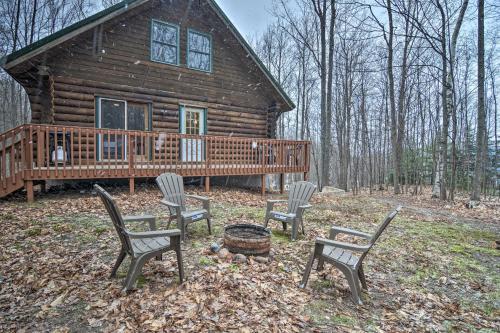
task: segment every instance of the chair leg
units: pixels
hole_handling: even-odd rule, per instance
[[[172,221],[174,219],[172,218],[174,217],[170,216],[167,223],[167,229],[169,229]]]
[[[186,229],[184,223],[184,221],[180,219],[178,221],[178,228],[180,229],[181,233],[181,241],[185,241],[185,237]]]
[[[295,241],[297,237],[298,221],[294,220],[293,222],[292,220],[292,230],[291,234],[292,232],[291,239],[293,241]]]
[[[267,228],[269,222],[269,218],[267,218],[265,219],[264,228]]]
[[[359,279],[363,288],[363,289],[367,290],[367,286],[366,279],[363,268],[362,264],[361,264],[358,270],[358,273]]]
[[[122,249],[119,254],[117,259],[113,268],[110,277],[115,279],[117,271],[123,261],[126,256],[126,252]]]
[[[361,289],[359,284],[359,280],[357,274],[357,272],[346,267],[342,266],[337,267],[341,270],[348,282],[351,293],[351,299],[354,303],[358,305],[362,304],[362,301],[360,297],[360,293]]]
[[[182,254],[180,245],[180,241],[178,245],[177,244],[175,250],[177,257],[177,264],[178,266],[180,283],[182,284],[184,281],[184,271],[182,258]]]
[[[318,260],[317,271],[322,271],[324,268],[324,260],[321,256]]]
[[[302,233],[304,236],[305,234],[305,230],[304,226],[303,219],[301,219]]]
[[[210,218],[207,218],[207,223],[209,235],[212,235],[211,225],[211,221]]]
[[[312,267],[315,257],[315,253],[314,250],[310,257],[305,269],[301,283],[299,286],[301,288],[305,288],[307,284]]]
[[[145,257],[140,257],[132,260],[125,282],[125,287],[123,288],[127,291],[128,291],[132,289],[137,279],[138,275],[142,272],[142,268],[146,260]]]
[[[288,230],[287,229],[287,223],[286,222],[282,222],[282,226],[284,231]]]

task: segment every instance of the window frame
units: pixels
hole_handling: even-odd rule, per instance
[[[213,69],[213,42],[212,35],[209,33],[200,32],[200,31],[191,28],[187,28],[187,36],[186,41],[187,45],[186,60],[186,66],[190,69],[208,73],[212,73]],[[190,33],[191,33],[203,36],[208,38],[209,39],[210,47],[209,54],[208,52],[209,57],[210,65],[208,70],[192,67],[189,63],[189,56],[190,52],[192,52],[207,55],[207,53],[205,53],[197,51],[192,51],[190,50],[190,46],[189,39]]]
[[[95,129],[107,129],[102,127],[102,101],[104,100],[120,102],[125,104],[124,114],[125,120],[125,129],[120,129],[126,131],[130,131],[128,128],[128,104],[143,104],[147,107],[146,114],[148,118],[146,122],[147,124],[147,128],[144,132],[153,132],[153,103],[148,101],[142,101],[122,99],[118,97],[103,95],[95,95]],[[109,160],[103,158],[101,148],[101,142],[102,138],[101,134],[96,134],[98,143],[96,146],[96,160],[100,162]],[[125,155],[122,161],[128,161],[128,143],[125,139]],[[149,156],[150,160],[152,155],[152,151],[150,148]]]
[[[178,66],[180,65],[180,29],[179,25],[155,19],[151,19],[150,30],[150,61],[169,65]],[[173,45],[166,43],[158,41],[153,40],[153,27],[155,23],[168,26],[176,29],[177,34],[176,45],[176,62],[174,63],[153,59],[153,53],[152,51],[153,47],[153,43],[156,43],[169,46],[173,46]]]

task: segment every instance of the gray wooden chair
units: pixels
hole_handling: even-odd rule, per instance
[[[124,288],[127,292],[132,289],[146,261],[154,257],[161,260],[161,254],[168,251],[175,251],[177,256],[177,261],[179,272],[180,282],[182,283],[184,279],[184,275],[182,257],[180,245],[180,230],[176,229],[170,230],[156,230],[155,217],[150,215],[138,216],[122,216],[120,211],[113,198],[102,188],[98,185],[94,185],[94,187],[105,206],[106,209],[119,236],[121,243],[121,249],[111,273],[111,278],[116,277],[116,272],[126,256],[130,255],[132,259],[127,276],[124,282]],[[125,226],[125,222],[145,222],[149,223],[150,231],[142,232],[130,232]]]
[[[364,273],[362,264],[363,260],[387,226],[394,218],[402,207],[398,207],[388,215],[373,235],[358,231],[339,227],[331,227],[329,239],[319,238],[316,239],[314,249],[307,264],[300,287],[305,288],[311,271],[314,260],[318,258],[318,270],[322,270],[325,261],[332,264],[340,270],[345,276],[348,282],[351,292],[351,298],[355,304],[363,304],[360,297],[361,293],[360,281],[363,288],[367,289],[366,279]],[[364,239],[367,244],[361,245],[354,244],[337,241],[335,239],[338,234],[345,234]]]
[[[270,219],[282,222],[283,228],[285,231],[288,223],[292,225],[291,239],[294,240],[297,238],[297,234],[299,223],[301,224],[303,234],[305,233],[303,219],[304,210],[313,207],[308,203],[317,187],[309,182],[301,181],[293,184],[290,187],[288,200],[267,200],[267,206],[264,225],[266,228]],[[273,210],[275,204],[288,202],[287,212],[285,213]]]
[[[164,173],[156,178],[156,182],[165,198],[161,202],[162,204],[168,207],[170,215],[168,222],[167,228],[169,228],[172,220],[176,219],[178,228],[181,230],[181,239],[185,240],[187,229],[187,225],[197,221],[206,219],[208,227],[209,234],[211,234],[210,205],[209,199],[205,197],[193,195],[186,195],[184,192],[183,180],[181,176],[171,173]],[[203,208],[194,210],[186,210],[186,198],[191,198],[201,202]]]

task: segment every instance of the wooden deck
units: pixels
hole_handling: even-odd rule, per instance
[[[47,180],[96,179],[129,178],[132,192],[135,178],[155,177],[164,172],[172,172],[185,176],[206,177],[206,190],[209,190],[209,176],[259,175],[294,173],[308,173],[310,141],[299,141],[223,136],[196,136],[153,131],[147,132],[46,125],[27,124],[20,126],[0,135],[0,198],[24,186],[28,191],[28,201],[33,199],[33,182]]]

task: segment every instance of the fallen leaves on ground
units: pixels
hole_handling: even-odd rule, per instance
[[[488,245],[498,236],[498,223],[490,223],[498,217],[497,202],[486,203],[477,215],[463,211],[458,204],[447,207],[422,197],[378,195],[343,196],[317,195],[313,198],[313,208],[305,217],[306,234],[293,243],[289,239],[289,230],[283,233],[278,223],[271,223],[273,256],[269,263],[260,263],[252,259],[242,265],[220,259],[209,251],[210,244],[221,239],[224,225],[245,222],[262,224],[266,201],[255,191],[215,188],[208,196],[212,199],[214,235],[209,236],[204,222],[189,225],[188,240],[182,245],[187,281],[180,286],[174,254],[166,254],[162,261],[152,260],[147,263],[135,291],[125,295],[121,290],[128,263],[124,262],[116,279],[110,279],[109,275],[120,245],[102,204],[91,192],[70,191],[64,194],[46,194],[31,206],[14,198],[0,203],[0,215],[3,231],[0,237],[0,331],[98,331],[109,332],[156,331],[291,332],[314,331],[422,331],[499,329],[499,268],[498,253]],[[364,262],[369,288],[363,295],[364,305],[356,306],[350,302],[348,284],[339,272],[327,265],[325,270],[312,273],[306,290],[297,288],[315,237],[326,236],[332,224],[372,232],[388,210],[401,201],[408,206],[387,230]],[[159,217],[161,227],[165,228],[168,213],[158,205],[161,193],[153,186],[146,185],[130,196],[123,187],[111,190],[123,212],[128,214],[151,213]],[[189,187],[188,192],[201,194],[200,189]]]

